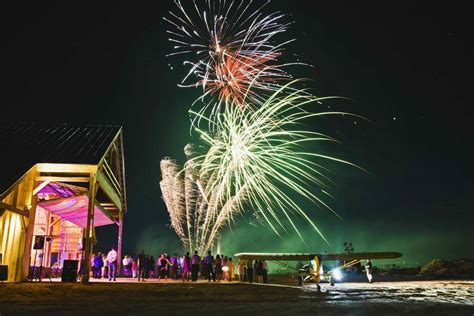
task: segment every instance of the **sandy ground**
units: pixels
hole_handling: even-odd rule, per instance
[[[143,314],[157,315],[204,314],[208,315],[221,314],[246,314],[281,315],[287,314],[318,315],[403,315],[474,315],[474,281],[424,281],[382,282],[370,284],[358,282],[337,284],[333,287],[328,284],[322,284],[323,294],[316,294],[315,284],[308,284],[303,287],[291,286],[229,283],[185,282],[158,282],[154,280],[141,283],[128,279],[118,279],[117,282],[100,281],[88,285],[61,283],[40,283],[0,284],[0,315],[34,314],[39,315],[80,315],[96,314],[105,315],[115,313],[128,315]]]

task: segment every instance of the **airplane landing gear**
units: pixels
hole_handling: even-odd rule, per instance
[[[302,276],[298,276],[298,285],[301,286],[304,284],[304,277]]]

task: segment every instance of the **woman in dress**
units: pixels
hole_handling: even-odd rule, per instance
[[[189,252],[187,252],[186,255],[183,256],[182,261],[182,281],[189,281],[189,274],[191,270],[191,259],[189,255]]]
[[[228,258],[227,263],[228,270],[227,273],[227,279],[230,283],[232,281],[234,272],[234,265],[232,259],[233,258]]]
[[[241,259],[239,259],[238,262],[238,268],[239,280],[241,282],[245,282],[246,280],[246,270],[245,261]]]
[[[223,275],[222,280],[227,280],[228,278],[228,266],[227,268],[228,261],[228,257],[221,254],[222,265],[223,271]]]
[[[136,278],[137,276],[137,268],[138,270],[137,259],[135,258],[133,259],[131,259],[132,264],[131,265],[132,274],[132,278]]]
[[[107,275],[108,276],[109,263],[108,262],[106,254],[104,253],[102,256],[103,263],[102,270],[102,277],[104,277],[104,279]]]
[[[220,282],[222,278],[223,274],[222,265],[222,260],[220,256],[221,255],[217,255],[215,260],[215,264],[214,269],[216,275],[216,279]]]

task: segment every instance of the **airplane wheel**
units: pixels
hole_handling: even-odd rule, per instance
[[[302,276],[299,276],[298,279],[298,285],[302,286],[304,282],[304,280]]]
[[[330,281],[330,285],[333,286],[335,285],[335,282],[333,278],[331,278]]]

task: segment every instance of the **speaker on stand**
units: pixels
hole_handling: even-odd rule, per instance
[[[44,246],[45,238],[45,236],[35,236],[35,239],[33,247],[34,250],[43,250]]]
[[[39,236],[35,236],[33,247],[35,251],[35,258],[33,267],[33,271],[31,279],[34,280],[36,279],[40,283],[42,278],[42,273],[43,253],[45,238],[45,236],[43,236],[37,235]],[[37,259],[38,257],[41,258],[40,265],[38,268],[36,267]],[[41,253],[38,255],[38,250],[41,250]]]

